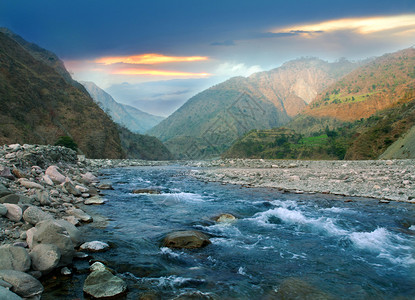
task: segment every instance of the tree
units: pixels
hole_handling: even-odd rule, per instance
[[[67,136],[61,136],[57,141],[55,144],[55,146],[61,146],[69,148],[77,152],[78,146],[71,137]]]

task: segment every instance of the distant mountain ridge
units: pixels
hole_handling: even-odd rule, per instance
[[[110,115],[115,122],[124,126],[133,132],[138,133],[146,133],[150,129],[162,121],[165,118],[161,117],[152,115],[130,106],[119,103],[112,98],[112,96],[107,93],[102,89],[92,82],[81,82],[93,99],[100,107]]]
[[[149,131],[149,133],[161,139],[173,153],[184,158],[194,158],[218,155],[228,147],[239,137],[251,129],[268,129],[286,124],[290,119],[301,111],[318,93],[355,68],[356,64],[344,60],[334,63],[330,63],[314,58],[307,58],[292,61],[270,71],[257,73],[246,78],[242,77],[235,77],[212,87],[198,94],[190,99],[173,114]],[[189,146],[194,150],[189,152]]]

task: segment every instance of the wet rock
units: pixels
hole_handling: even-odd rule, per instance
[[[9,168],[5,166],[0,165],[0,177],[3,177],[11,180],[15,180],[13,179],[15,178],[11,172],[10,168]]]
[[[89,189],[81,185],[76,185],[75,188],[76,188],[82,193],[88,193]]]
[[[19,200],[19,196],[15,194],[10,194],[0,198],[0,203],[5,203],[18,204]]]
[[[107,270],[107,268],[103,263],[99,262],[95,262],[90,266],[90,270],[91,272],[98,271]]]
[[[89,223],[93,221],[93,218],[82,210],[80,209],[71,209],[66,212],[74,216],[78,219],[82,221],[82,222]]]
[[[95,298],[106,298],[113,297],[124,294],[127,290],[127,286],[125,282],[120,278],[114,275],[108,270],[101,270],[93,272],[86,278],[83,289],[84,293],[85,293]]]
[[[4,280],[12,285],[11,291],[22,297],[26,298],[40,296],[44,289],[41,283],[37,279],[30,275],[23,272],[12,270],[0,270],[0,279]]]
[[[7,207],[2,204],[0,204],[0,216],[4,216],[6,215],[8,211]]]
[[[47,274],[57,267],[61,258],[61,254],[59,249],[56,245],[50,244],[38,244],[31,250],[30,255],[32,261],[32,265],[33,269],[42,272],[43,274]]]
[[[72,225],[77,226],[80,224],[79,219],[78,219],[74,216],[67,216],[63,218],[65,220],[72,224]]]
[[[60,267],[71,263],[74,255],[74,246],[71,238],[66,229],[54,220],[48,220],[40,222],[36,225],[36,230],[33,236],[33,242],[32,246],[34,247],[38,244],[51,244],[56,245],[59,249],[61,253],[61,258],[59,263]]]
[[[4,203],[3,205],[7,208],[8,212],[7,211],[6,217],[12,221],[17,222],[18,222],[21,220],[22,216],[22,210],[18,205],[14,204]]]
[[[24,272],[30,269],[31,264],[31,260],[27,250],[23,248],[10,245],[5,245],[0,247],[0,270],[15,270]]]
[[[0,286],[0,299],[5,300],[21,300],[23,299],[16,294],[8,290],[7,288]]]
[[[43,221],[48,220],[52,220],[53,216],[52,215],[48,213],[43,211],[37,207],[35,206],[31,206],[27,208],[23,214],[23,219],[27,222],[33,225],[35,225],[40,222]]]
[[[28,180],[24,178],[22,178],[18,180],[18,181],[21,185],[29,189],[33,189],[31,188],[38,189],[43,189],[43,186],[39,184]]]
[[[82,244],[83,240],[80,230],[75,227],[74,225],[69,222],[65,220],[59,219],[61,220],[55,220],[58,224],[65,228],[65,229],[69,235],[73,243],[74,247],[77,247]]]
[[[0,183],[0,197],[3,197],[12,193],[9,189],[7,189],[4,185]]]
[[[143,188],[145,189],[136,189],[132,191],[132,193],[137,194],[161,194],[161,191],[157,189]]]
[[[58,167],[53,165],[51,166],[50,166],[46,169],[45,174],[46,175],[56,184],[60,184],[64,182],[65,182],[65,176],[61,174]]]
[[[63,187],[68,193],[73,195],[76,196],[81,196],[82,193],[70,182],[65,182],[63,185]]]
[[[236,217],[231,214],[225,213],[220,215],[215,218],[215,221],[219,223],[228,223],[232,222],[236,220]]]
[[[100,241],[90,241],[92,242],[87,242],[83,244],[80,246],[80,250],[83,250],[93,252],[102,252],[107,250],[111,247],[108,244]]]
[[[278,288],[276,292],[271,293],[276,297],[268,299],[294,299],[315,300],[334,300],[335,298],[328,294],[320,290],[306,282],[300,279],[296,278],[289,278],[284,280]]]
[[[72,271],[67,267],[65,267],[61,269],[61,274],[65,276],[68,276],[72,274]]]
[[[97,196],[94,196],[85,200],[84,203],[86,205],[100,205],[105,203],[106,201],[102,198],[100,196],[96,195]]]
[[[208,237],[204,234],[200,232],[196,231],[176,231],[178,232],[173,232],[167,235],[163,241],[163,246],[171,248],[185,248],[189,249],[205,247],[211,243]]]
[[[94,183],[98,182],[98,181],[97,177],[92,174],[91,172],[88,172],[84,174],[81,174],[81,178],[88,183]]]
[[[113,190],[113,188],[111,184],[103,183],[104,184],[99,184],[101,185],[97,186],[98,189],[103,190]]]

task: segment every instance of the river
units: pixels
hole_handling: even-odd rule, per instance
[[[192,295],[193,299],[277,299],[278,295],[293,293],[328,295],[336,299],[391,299],[398,297],[412,300],[415,296],[415,210],[414,204],[392,202],[387,204],[381,204],[375,199],[343,197],[330,195],[282,193],[272,189],[254,188],[201,182],[188,175],[196,168],[176,166],[159,167],[139,167],[103,170],[100,180],[111,182],[115,190],[105,191],[106,204],[93,207],[94,211],[109,218],[108,225],[102,229],[85,226],[89,238],[108,242],[113,248],[105,253],[94,254],[95,258],[104,261],[118,273],[129,284],[129,292],[125,299],[138,299],[139,295],[150,294],[163,299],[172,299],[183,294]],[[79,262],[74,265],[77,270],[73,278],[62,280],[55,284],[47,283],[43,299],[67,299],[82,298],[82,283],[86,275],[87,262]],[[161,241],[168,232],[188,229],[201,231],[209,235],[212,243],[205,248],[193,250],[174,250],[161,247]],[[230,213],[238,218],[232,223],[215,223],[213,218],[222,213]],[[162,194],[132,194],[133,190],[139,188],[156,188],[161,190]]]

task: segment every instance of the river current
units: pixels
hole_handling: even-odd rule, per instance
[[[108,242],[113,247],[109,251],[94,255],[116,270],[129,286],[128,299],[138,299],[140,295],[151,294],[163,299],[173,299],[181,295],[192,295],[193,299],[203,298],[224,299],[274,299],[298,291],[303,298],[307,290],[341,299],[415,299],[415,208],[414,204],[398,203],[380,204],[377,199],[355,198],[317,194],[302,194],[282,193],[274,189],[254,188],[201,182],[189,176],[189,172],[197,172],[197,169],[177,166],[163,167],[140,167],[104,170],[100,180],[112,183],[114,190],[105,191],[106,204],[93,207],[94,211],[109,218],[108,225],[103,229],[88,229],[88,238]],[[211,244],[202,249],[182,250],[161,247],[161,241],[166,234],[178,230],[199,230],[210,236]],[[82,297],[82,281],[86,274],[76,276],[71,280],[77,282],[64,285],[59,298]],[[238,218],[233,223],[217,223],[212,219],[222,213],[230,213]],[[158,188],[162,194],[133,194],[132,190],[141,188]],[[52,297],[53,293],[46,291],[45,298]]]

